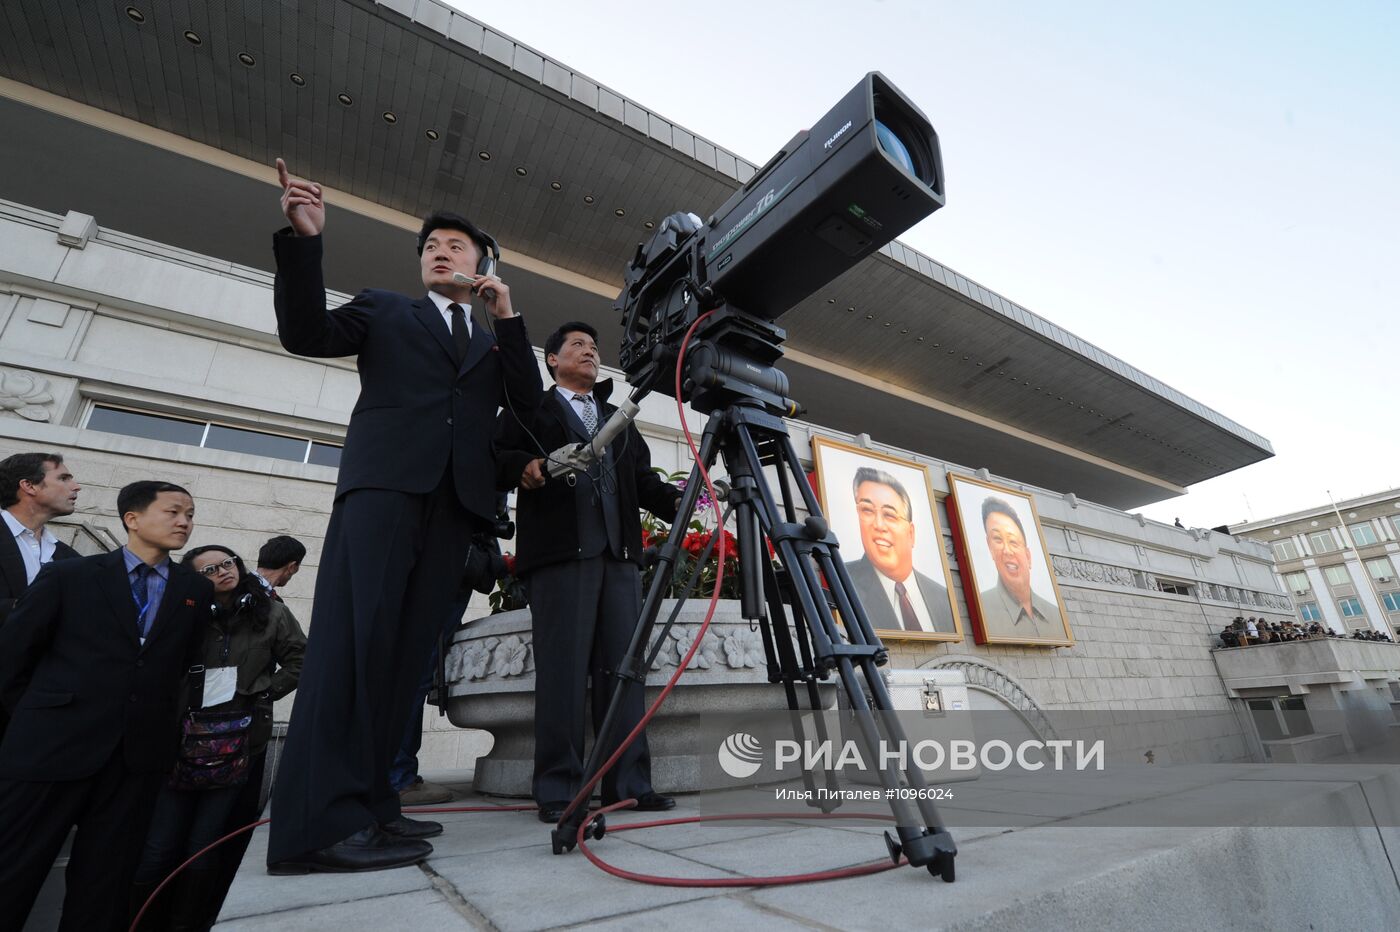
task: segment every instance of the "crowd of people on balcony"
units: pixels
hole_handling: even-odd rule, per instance
[[[1232,623],[1223,628],[1218,635],[1221,647],[1232,648],[1262,644],[1325,638],[1353,639],[1394,643],[1394,638],[1385,633],[1369,629],[1355,631],[1348,635],[1338,633],[1317,621],[1306,624],[1292,621],[1272,622],[1262,618],[1237,616]]]

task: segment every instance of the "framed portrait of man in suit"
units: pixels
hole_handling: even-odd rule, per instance
[[[856,594],[881,640],[914,639],[955,641],[964,637],[960,617],[951,593],[951,578],[933,491],[926,468],[915,462],[816,436],[812,441],[819,493],[831,527],[841,545],[841,553]]]
[[[1025,493],[949,472],[947,478],[949,489],[948,512],[976,643],[1045,646],[1071,646],[1075,643],[1054,576],[1034,500]]]

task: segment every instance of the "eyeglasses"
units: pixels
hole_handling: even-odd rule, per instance
[[[202,568],[197,572],[207,577],[211,577],[223,570],[232,570],[236,565],[234,558],[230,557],[218,563],[212,564]]]

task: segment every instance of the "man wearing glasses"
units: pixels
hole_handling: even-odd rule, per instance
[[[918,633],[956,633],[946,587],[913,568],[915,529],[912,521],[911,500],[904,486],[893,475],[864,465],[856,470],[852,484],[865,556],[845,565],[873,628],[901,630]]]

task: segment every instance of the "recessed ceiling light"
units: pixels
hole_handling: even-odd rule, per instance
[[[489,162],[491,159],[491,155],[488,151],[482,150],[478,152],[478,158],[485,162]]]
[[[614,215],[620,218],[625,216],[625,209],[621,208],[614,209]]]
[[[925,338],[921,336],[916,338],[916,342],[924,342]]]
[[[522,166],[517,166],[514,170],[517,176],[524,177],[529,173],[526,168]]]
[[[195,46],[202,45],[202,38],[196,33],[190,30],[186,30],[183,34],[185,39]]]
[[[145,15],[139,10],[132,6],[128,6],[125,11],[127,16],[134,22],[138,24],[145,22]]]
[[[397,122],[397,116],[391,111],[384,111],[382,115],[383,120],[389,124],[393,124]]]
[[[828,298],[827,301],[828,304],[835,304],[836,302],[834,298]]]
[[[337,100],[347,107],[353,105],[353,98],[343,92],[337,95]]]
[[[887,328],[891,327],[893,323],[889,322],[885,322],[883,326]]]
[[[289,75],[290,81],[295,85],[300,87],[306,85],[306,79],[300,74],[292,71]]]
[[[256,64],[255,58],[247,52],[240,52],[237,57],[240,62],[246,66],[251,67]]]
[[[440,138],[439,133],[435,130],[429,129],[425,131],[425,135],[429,140],[436,141]]]
[[[901,335],[907,335],[909,331],[908,331],[907,327],[900,330]]]
[[[590,205],[596,201],[592,195],[584,195],[583,202]]]
[[[561,183],[557,181],[550,182],[550,188],[555,191],[561,191],[562,187]]]
[[[856,310],[854,306],[849,306],[846,308],[847,312],[853,312]]]
[[[866,320],[873,320],[875,315],[872,313],[868,313],[864,316]]]
[[[653,229],[655,225],[654,222],[648,220],[644,222],[644,228],[649,230]]]

